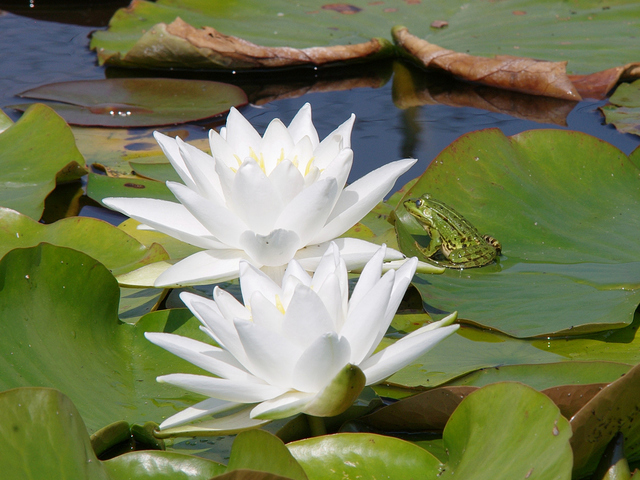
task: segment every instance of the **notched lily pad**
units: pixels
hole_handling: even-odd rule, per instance
[[[131,127],[158,126],[185,123],[215,116],[226,112],[233,106],[239,106],[247,103],[247,98],[243,90],[236,86],[213,81],[158,78],[115,78],[113,79],[77,81],[48,84],[20,93],[22,97],[43,100],[70,124],[86,126]],[[25,106],[13,106],[21,110]]]
[[[2,168],[0,175],[0,205],[16,210],[36,220],[41,218],[44,208],[45,197],[55,188],[56,184],[78,179],[87,172],[84,168],[85,161],[76,146],[72,132],[63,119],[47,106],[40,104],[36,104],[29,107],[23,116],[17,122],[0,134],[0,164]]]
[[[413,280],[430,312],[459,312],[459,319],[499,330],[513,336],[528,337],[555,334],[572,335],[622,327],[630,323],[640,300],[640,254],[636,239],[640,221],[640,170],[619,150],[607,143],[582,133],[556,130],[533,130],[508,138],[495,128],[465,135],[445,149],[432,163],[404,198],[412,198],[428,193],[454,208],[483,234],[488,234],[502,242],[502,254],[497,264],[462,270],[449,269],[441,276],[418,276]],[[400,206],[395,212],[399,246],[407,254],[421,254],[412,246],[428,235]]]

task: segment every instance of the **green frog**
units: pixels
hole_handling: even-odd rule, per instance
[[[404,202],[404,206],[409,213],[417,219],[430,237],[430,243],[426,248],[421,246],[416,242],[416,246],[423,255],[432,262],[438,265],[450,268],[463,268],[480,267],[491,263],[501,252],[501,246],[498,241],[487,235],[481,235],[476,228],[457,212],[447,205],[433,198],[427,193],[416,199],[411,199]],[[437,260],[433,258],[439,251],[446,260]]]

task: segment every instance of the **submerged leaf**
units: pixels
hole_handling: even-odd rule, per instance
[[[598,108],[604,113],[607,124],[613,124],[619,132],[640,135],[640,80],[637,80],[630,84],[624,83],[620,85],[609,99],[610,103]]]
[[[239,106],[247,103],[246,94],[237,86],[212,81],[158,78],[116,78],[112,79],[76,81],[48,84],[20,93],[22,97],[49,101],[48,105],[55,110],[70,124],[88,126],[127,127],[156,126],[185,123],[215,116],[226,112],[233,106]]]

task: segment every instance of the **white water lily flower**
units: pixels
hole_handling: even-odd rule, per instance
[[[381,351],[375,352],[392,320],[416,269],[417,260],[413,258],[396,270],[381,273],[386,247],[380,248],[366,265],[349,300],[347,268],[336,245],[332,244],[322,258],[312,278],[295,259],[288,266],[280,286],[263,272],[245,262],[241,263],[240,282],[244,305],[218,286],[214,291],[214,301],[186,292],[180,297],[202,324],[202,328],[220,347],[169,333],[146,332],[145,337],[157,345],[215,375],[175,374],[160,376],[158,380],[210,397],[164,421],[159,428],[166,429],[206,416],[249,404],[234,425],[238,429],[252,427],[273,419],[284,418],[301,412],[316,416],[332,416],[341,413],[353,403],[364,386],[379,383],[417,358],[457,330],[458,325],[450,325],[455,319],[455,314],[414,331]],[[225,421],[224,417],[209,421],[207,428],[216,430],[216,420]]]
[[[155,286],[214,283],[238,277],[240,260],[245,260],[279,278],[290,260],[296,257],[309,272],[314,270],[330,241],[343,234],[369,212],[390,191],[398,177],[417,161],[412,159],[399,160],[383,166],[345,187],[353,159],[350,140],[355,115],[320,142],[311,117],[311,107],[305,103],[287,128],[279,119],[272,120],[262,138],[246,119],[233,107],[229,113],[226,128],[210,131],[211,156],[177,138],[172,139],[155,131],[155,137],[183,182],[166,182],[180,203],[148,198],[105,198],[102,203],[154,229],[204,249],[171,266],[157,277]],[[342,238],[336,242],[350,270],[361,268],[377,249],[378,245],[352,238]],[[404,258],[400,252],[388,248],[386,260],[398,260]]]

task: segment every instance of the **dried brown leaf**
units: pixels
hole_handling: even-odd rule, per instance
[[[598,384],[576,385],[566,385],[549,388],[541,391],[546,395],[558,406],[563,416],[569,419],[576,413],[588,402],[608,384],[604,383]]]
[[[268,47],[257,45],[241,38],[222,34],[212,27],[195,28],[177,17],[171,24],[159,24],[153,28],[164,28],[167,34],[186,41],[193,46],[199,49],[201,53],[222,67],[241,69],[266,68],[273,68],[306,65],[323,65],[332,63],[357,60],[371,57],[380,52],[385,46],[382,41],[375,39],[359,44],[299,49],[288,47]]]
[[[619,81],[626,81],[635,79],[640,77],[640,63],[630,63],[625,65],[586,75],[568,75],[570,79],[583,98],[604,99]]]
[[[392,31],[395,43],[419,60],[425,68],[433,68],[445,71],[461,79],[490,86],[524,93],[578,101],[582,98],[567,76],[565,68],[567,62],[553,62],[537,60],[529,58],[509,56],[497,56],[493,58],[479,57],[446,49],[428,42],[409,33],[407,27],[395,27]]]

